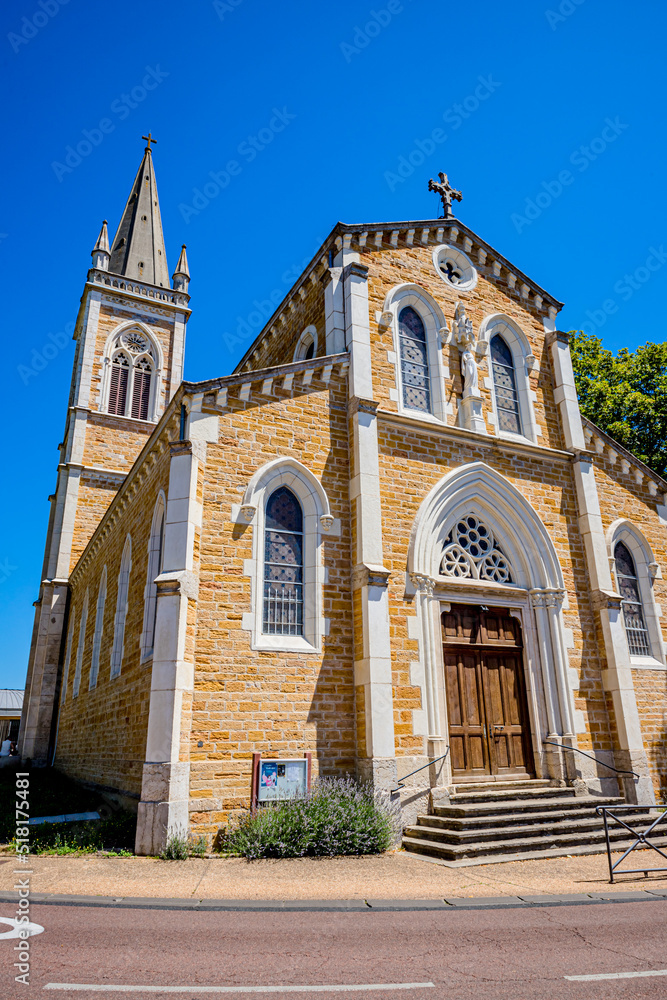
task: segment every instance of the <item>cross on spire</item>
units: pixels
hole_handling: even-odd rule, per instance
[[[447,219],[452,217],[451,207],[452,199],[460,202],[462,199],[462,193],[452,188],[448,181],[447,175],[443,172],[438,173],[441,182],[437,183],[432,179],[429,180],[428,190],[436,192],[440,197],[442,201],[443,211],[441,218]]]
[[[151,149],[151,143],[155,143],[158,141],[152,138],[152,134],[149,130],[148,136],[142,136],[142,140],[143,139],[147,141],[147,146],[146,148],[150,153]]]

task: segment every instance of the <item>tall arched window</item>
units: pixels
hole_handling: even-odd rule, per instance
[[[165,513],[165,505],[164,494],[160,493],[154,510],[149,541],[148,554],[147,576],[144,600],[144,619],[141,646],[141,657],[143,661],[152,655],[154,647],[157,600],[157,588],[155,581],[162,569]]]
[[[119,353],[114,358],[112,362],[108,407],[108,412],[112,414],[125,415],[126,411],[130,365],[129,358],[123,353]]]
[[[285,487],[279,487],[269,498],[266,505],[265,524],[263,633],[273,635],[303,636],[303,515],[301,506],[295,495]]]
[[[155,402],[153,398],[157,391],[155,383],[158,353],[155,343],[140,329],[125,329],[111,340],[105,364],[110,366],[107,370],[108,386],[106,402],[107,411],[112,414],[146,420],[155,418]]]
[[[118,579],[117,598],[114,626],[114,633],[110,667],[110,677],[114,678],[120,675],[124,651],[124,641],[125,625],[128,605],[129,582],[131,567],[131,539],[128,535],[124,546]]]
[[[622,600],[625,628],[630,655],[638,656],[651,656],[651,647],[649,637],[635,564],[632,556],[627,546],[622,542],[618,542],[614,549],[615,564],[619,590]]]
[[[89,683],[89,690],[95,688],[97,684],[101,646],[103,633],[103,626],[107,584],[107,568],[105,564],[102,574],[98,590],[96,609],[95,628],[94,632]]]
[[[406,306],[400,312],[398,317],[403,405],[408,408],[432,413],[427,341],[424,324],[418,313],[410,306]]]
[[[87,589],[83,605],[79,631],[75,671],[73,683],[73,699],[79,696],[80,685],[85,645],[85,639],[87,624],[89,601],[89,593]]]
[[[522,434],[519,401],[513,357],[508,345],[500,335],[496,334],[491,341],[490,348],[494,389],[499,431],[518,434]]]
[[[76,612],[75,606],[72,606],[68,631],[62,681],[62,686],[61,703],[66,702],[69,668],[71,660]]]

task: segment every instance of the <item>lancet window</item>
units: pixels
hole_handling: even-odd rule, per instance
[[[490,529],[476,516],[471,514],[458,520],[453,527],[444,543],[440,571],[442,576],[462,579],[466,578],[497,583],[513,583],[512,571],[510,563]]]
[[[403,405],[407,408],[432,413],[427,340],[424,323],[415,309],[407,305],[398,313],[401,374]]]
[[[498,421],[498,429],[502,432],[508,432],[518,434],[522,434],[519,400],[513,356],[506,342],[500,335],[496,334],[491,341],[490,347],[494,389]]]
[[[111,352],[107,411],[112,414],[145,420],[153,419],[152,408],[152,400],[155,390],[156,364],[155,349],[148,337],[138,330],[126,330],[119,334],[114,343]]]
[[[266,505],[265,524],[263,633],[273,635],[304,636],[303,606],[303,512],[297,497],[287,487],[279,487],[269,498]]]
[[[632,556],[627,546],[622,542],[618,542],[614,549],[615,564],[619,590],[622,600],[625,630],[630,654],[634,656],[651,656],[651,647],[635,564]]]

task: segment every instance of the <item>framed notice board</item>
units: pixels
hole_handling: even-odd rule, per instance
[[[311,752],[306,752],[302,758],[284,758],[262,757],[261,753],[253,753],[253,762],[251,806],[254,811],[259,806],[272,802],[283,801],[305,794],[311,787]]]

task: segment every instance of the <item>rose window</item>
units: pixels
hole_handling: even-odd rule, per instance
[[[131,331],[122,335],[121,340],[124,347],[135,354],[140,354],[146,352],[149,347],[148,340],[137,331]]]
[[[440,570],[441,575],[446,577],[475,579],[498,583],[513,583],[510,563],[488,527],[474,515],[467,515],[455,524],[444,544]]]

